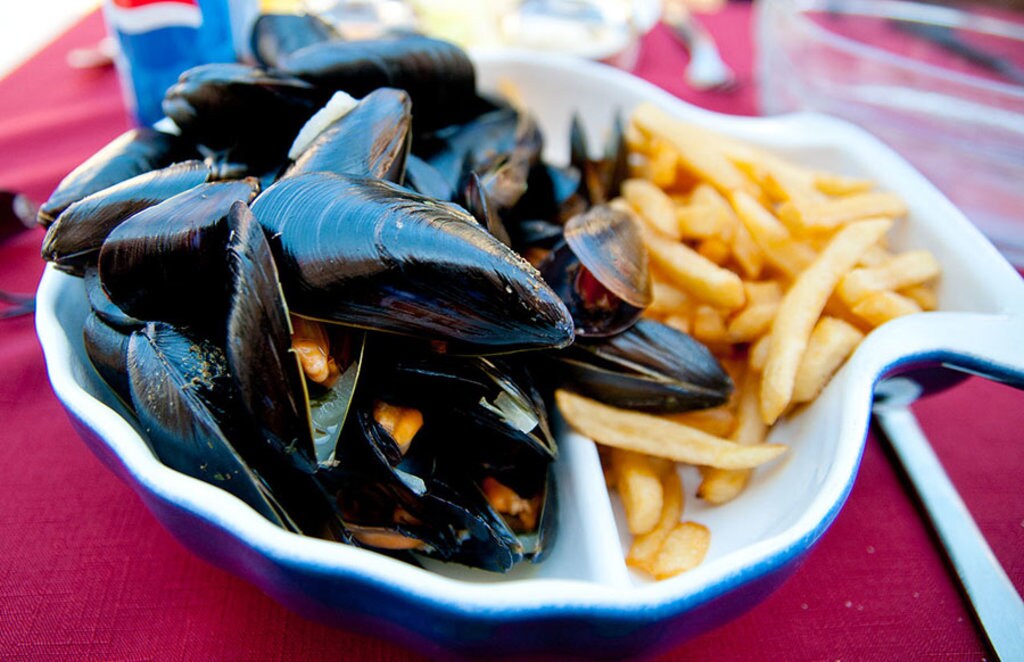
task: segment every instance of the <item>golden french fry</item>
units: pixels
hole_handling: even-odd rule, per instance
[[[702,305],[697,307],[694,312],[692,328],[692,335],[702,342],[707,343],[726,342],[726,328],[721,312],[710,306]]]
[[[815,256],[815,251],[809,246],[794,239],[789,230],[753,197],[743,192],[737,192],[732,195],[731,200],[734,209],[747,230],[768,261],[788,275],[794,276],[811,263]]]
[[[926,285],[916,285],[910,287],[902,288],[897,292],[911,299],[917,303],[923,310],[935,310],[938,306],[938,297],[935,289]]]
[[[719,238],[715,237],[711,237],[700,242],[697,248],[698,255],[699,254],[718,266],[722,266],[728,259],[731,253],[731,250],[728,244]]]
[[[767,426],[760,416],[759,395],[760,373],[752,369],[748,369],[742,382],[737,411],[737,424],[730,438],[736,443],[743,445],[754,445],[764,443],[767,433]],[[745,487],[751,474],[751,469],[729,470],[705,466],[702,470],[703,479],[697,493],[698,497],[712,504],[722,504],[735,498]]]
[[[869,293],[882,290],[896,290],[922,284],[938,277],[942,268],[934,257],[928,250],[916,250],[899,254],[876,266],[855,269],[842,278],[837,288],[837,293],[844,302],[852,306]]]
[[[921,308],[913,299],[888,290],[871,292],[860,299],[850,310],[874,328],[894,318],[914,313],[921,312]]]
[[[657,187],[666,188],[670,187],[675,183],[677,171],[678,154],[672,145],[659,137],[652,137],[648,145],[649,171],[649,178]]]
[[[652,262],[686,292],[714,306],[732,310],[741,307],[745,300],[742,282],[739,276],[729,270],[714,264],[686,245],[661,236],[644,226],[644,239]]]
[[[710,135],[702,129],[690,127],[668,115],[652,104],[647,103],[639,106],[633,111],[632,122],[646,135],[663,137],[676,148],[679,158],[679,165],[724,193],[739,190],[755,195],[759,194],[758,187],[712,145],[719,137]]]
[[[751,369],[762,373],[767,362],[768,350],[770,346],[771,334],[769,333],[762,336],[750,346],[748,353],[748,364]]]
[[[792,398],[794,402],[808,402],[816,397],[860,342],[864,335],[859,329],[837,318],[827,316],[823,316],[816,325],[810,336],[807,347],[797,370]]]
[[[672,530],[679,522],[682,515],[684,504],[684,496],[681,481],[677,472],[673,470],[663,475],[662,488],[663,497],[661,514],[657,525],[650,531],[634,538],[626,559],[627,565],[653,574],[652,569],[655,558],[664,541]]]
[[[614,447],[611,457],[617,488],[625,511],[626,519],[630,532],[635,535],[647,533],[657,525],[662,509],[662,485],[658,469],[648,456]]]
[[[693,326],[691,317],[687,315],[682,315],[676,314],[667,316],[664,321],[665,324],[683,333],[689,334]]]
[[[684,292],[667,282],[652,278],[652,301],[645,312],[656,314],[668,315],[677,314],[684,310],[688,310],[691,305],[691,298]]]
[[[817,189],[826,194],[836,196],[842,196],[867,192],[874,188],[872,180],[842,176],[830,173],[820,172],[814,174],[814,183]]]
[[[691,464],[737,469],[755,467],[775,459],[786,450],[785,446],[777,444],[765,444],[757,446],[742,446],[728,440],[708,434],[696,428],[683,425],[648,414],[615,408],[564,390],[557,390],[556,399],[559,410],[570,425],[580,433],[599,443]]]
[[[866,192],[814,203],[801,204],[790,202],[784,203],[779,210],[780,219],[790,227],[798,227],[803,232],[828,231],[855,220],[877,217],[899,218],[907,215],[907,208],[903,200],[894,194],[883,192]]]
[[[629,203],[640,218],[649,226],[669,238],[679,240],[682,236],[676,218],[675,206],[670,197],[653,183],[644,179],[627,179],[622,185],[621,189],[622,195]]]
[[[761,384],[761,414],[767,424],[774,423],[790,403],[798,367],[813,328],[831,293],[843,275],[855,265],[863,252],[878,241],[893,224],[890,219],[868,219],[850,223],[839,230],[820,254],[797,278],[784,296],[772,326],[771,339]]]
[[[666,419],[689,426],[694,427],[714,436],[727,437],[733,429],[736,423],[736,416],[728,404],[717,407],[680,413],[661,415]]]
[[[732,343],[751,342],[765,334],[770,328],[779,306],[778,302],[764,302],[748,306],[731,318],[725,330],[725,337]]]
[[[706,526],[692,522],[684,522],[679,524],[667,535],[660,548],[653,564],[652,573],[656,579],[664,579],[675,576],[698,566],[706,556],[710,546],[710,533]]]

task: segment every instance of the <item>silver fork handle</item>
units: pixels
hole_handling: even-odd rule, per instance
[[[905,407],[880,404],[873,409],[876,420],[902,463],[941,540],[967,594],[990,643],[999,658],[1005,662],[1024,659],[1024,602],[993,553],[939,461],[912,412]]]

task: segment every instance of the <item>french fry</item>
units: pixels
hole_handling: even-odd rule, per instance
[[[648,456],[619,448],[613,448],[611,458],[617,488],[625,511],[628,528],[632,534],[638,535],[650,532],[657,524],[661,514],[663,497],[661,480],[658,469]]]
[[[909,298],[914,301],[920,306],[922,310],[935,310],[938,306],[938,297],[934,288],[923,285],[917,285],[900,289],[898,293]]]
[[[679,523],[684,507],[684,497],[681,480],[674,469],[663,476],[662,487],[663,498],[661,514],[657,525],[650,531],[634,538],[626,559],[627,565],[653,574],[653,565],[659,550],[672,529]]]
[[[674,119],[652,104],[642,104],[633,111],[632,120],[641,131],[649,136],[655,135],[663,137],[674,146],[678,153],[680,166],[694,174],[698,179],[708,182],[723,193],[739,190],[746,191],[752,195],[760,195],[757,186],[715,148],[709,145],[717,138],[699,130],[695,130]]]
[[[847,305],[853,306],[869,293],[882,290],[897,290],[908,287],[919,285],[937,278],[941,270],[937,261],[931,253],[925,250],[916,250],[899,254],[874,267],[854,269],[841,280],[837,288],[837,293]]]
[[[773,460],[785,452],[786,447],[779,444],[764,444],[756,446],[741,446],[729,440],[710,435],[696,428],[683,425],[648,414],[611,407],[565,390],[557,390],[556,402],[560,411],[570,425],[580,433],[599,443],[686,463],[733,469],[751,468]]]
[[[789,230],[753,197],[743,192],[735,192],[731,198],[733,208],[768,262],[791,277],[803,270],[815,258],[815,252],[810,246],[794,239]]]
[[[851,177],[846,177],[830,173],[819,172],[814,174],[814,184],[818,190],[828,195],[837,196],[842,196],[867,192],[874,188],[874,184],[871,180]]]
[[[675,205],[667,194],[651,182],[644,179],[629,179],[622,183],[621,194],[634,210],[637,215],[650,227],[667,237],[678,241],[682,237],[676,217]]]
[[[806,204],[790,202],[784,203],[779,210],[780,219],[789,226],[799,228],[801,232],[807,233],[833,230],[842,225],[857,220],[876,217],[900,218],[906,216],[907,208],[903,200],[894,194],[883,192],[866,192],[839,198],[834,198],[819,202]]]
[[[703,343],[715,343],[726,342],[726,327],[721,313],[711,306],[703,305],[697,307],[694,312],[692,330],[692,335]]]
[[[748,368],[742,382],[737,411],[737,424],[730,438],[737,444],[746,445],[764,444],[767,433],[767,426],[760,417],[759,392],[760,373]],[[726,503],[740,494],[745,487],[752,473],[750,469],[738,470],[728,470],[706,466],[702,470],[703,479],[696,495],[709,503],[716,504]]]
[[[697,248],[698,255],[699,254],[718,266],[722,266],[730,258],[731,250],[727,243],[721,239],[716,237],[711,237],[700,242]]]
[[[798,367],[813,328],[831,293],[843,275],[855,265],[861,254],[877,241],[893,225],[890,219],[866,219],[849,224],[839,230],[822,252],[799,276],[784,296],[772,326],[771,337],[761,388],[761,412],[766,424],[774,423],[790,403]]]
[[[660,580],[672,577],[696,567],[703,561],[710,547],[710,533],[706,526],[693,522],[683,522],[672,529],[661,545],[653,565],[652,572],[655,578]]]
[[[674,148],[666,141],[658,137],[653,137],[648,144],[649,178],[651,182],[662,189],[670,187],[675,183],[677,174],[678,154]]]
[[[688,309],[692,302],[690,297],[685,293],[671,284],[652,277],[652,301],[646,311],[653,314],[672,315]]]
[[[912,299],[888,290],[869,293],[859,300],[851,309],[852,313],[858,316],[871,326],[876,327],[895,318],[922,311],[921,307]]]
[[[768,352],[771,342],[771,333],[764,335],[752,344],[748,353],[748,362],[749,368],[762,373],[767,362]]]
[[[722,437],[728,437],[736,425],[736,415],[728,404],[717,407],[672,414],[661,415],[666,419],[692,427],[697,428],[711,435]]]
[[[684,244],[672,241],[644,227],[644,237],[652,262],[685,291],[709,304],[726,309],[736,309],[743,305],[745,299],[742,282],[739,276],[727,269],[718,266]]]
[[[823,315],[816,325],[810,336],[807,347],[796,374],[793,396],[793,402],[807,402],[815,398],[863,338],[863,333],[855,327],[839,319]]]

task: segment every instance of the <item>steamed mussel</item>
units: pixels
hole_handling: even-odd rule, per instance
[[[604,158],[591,161],[579,130],[574,132],[573,163],[562,169],[543,162],[541,130],[527,112],[477,96],[472,63],[456,46],[417,35],[344,43],[314,18],[260,18],[253,33],[254,47],[260,65],[208,65],[184,73],[163,104],[180,135],[138,129],[111,144],[62,181],[40,216],[50,226],[43,257],[84,281],[91,309],[83,328],[86,350],[97,371],[137,419],[155,456],[176,470],[225,488],[275,524],[292,531],[376,550],[411,562],[431,558],[499,571],[546,557],[557,535],[556,442],[548,416],[552,386],[568,387],[613,404],[660,412],[715,405],[728,396],[732,384],[715,360],[690,337],[639,317],[652,298],[643,245],[631,219],[608,204],[623,176],[621,130]]]

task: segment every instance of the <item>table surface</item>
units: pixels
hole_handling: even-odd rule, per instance
[[[31,317],[0,321],[0,576],[0,658],[205,659],[339,658],[406,659],[415,655],[392,644],[303,620],[243,581],[201,561],[177,545],[128,488],[102,467],[80,442],[49,387]],[[803,564],[781,589],[736,621],[678,647],[665,657],[715,659],[991,659],[956,578],[889,452],[870,435],[854,489],[843,511]],[[101,19],[94,13],[0,83],[0,188],[18,190],[42,201],[65,173],[128,126],[113,71],[70,71],[63,63],[68,49],[94,44],[104,33]],[[1024,588],[1024,444],[1019,443],[1024,419],[1021,395],[1007,387],[974,378],[955,388],[917,403],[915,410],[947,470],[1018,590]],[[748,6],[741,3],[705,20],[743,83],[733,94],[695,93],[685,88],[679,73],[685,57],[668,34],[657,28],[644,42],[637,73],[692,102],[724,112],[756,114]],[[41,232],[34,229],[0,245],[0,289],[30,293],[44,268],[38,256]]]

